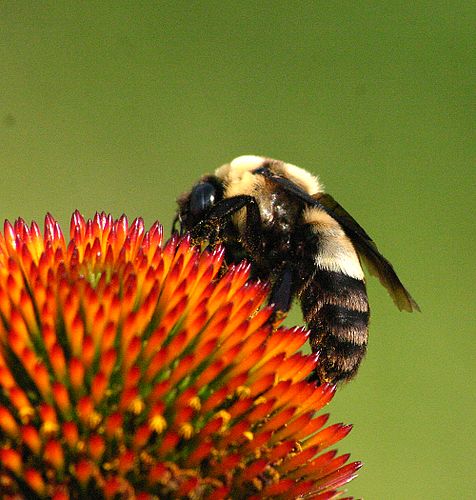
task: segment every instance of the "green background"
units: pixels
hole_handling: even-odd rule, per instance
[[[474,395],[475,215],[476,174],[474,125],[475,99],[474,41],[475,11],[470,2],[350,2],[76,2],[6,1],[0,3],[0,216],[41,220],[48,210],[67,228],[71,212],[77,208],[89,217],[97,210],[144,217],[148,225],[158,217],[169,231],[175,208],[175,198],[202,174],[241,154],[262,154],[292,162],[318,174],[330,192],[361,222],[391,261],[423,310],[421,314],[399,313],[375,279],[369,282],[369,293],[373,310],[369,351],[356,381],[341,389],[329,408],[333,421],[354,422],[354,431],[339,446],[366,464],[359,478],[349,485],[349,493],[368,499],[474,498],[475,399]],[[301,323],[298,306],[290,322]]]

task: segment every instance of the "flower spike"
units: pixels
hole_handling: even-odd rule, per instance
[[[147,232],[142,218],[129,222],[125,215],[116,220],[103,211],[87,221],[77,210],[71,218],[68,243],[53,216],[46,214],[43,235],[35,222],[29,226],[21,219],[5,223],[0,239],[0,480],[2,498],[172,498],[338,498],[341,487],[356,475],[360,462],[348,462],[350,456],[327,450],[351,431],[343,423],[325,427],[329,415],[316,415],[331,399],[336,388],[328,385],[317,387],[305,379],[315,369],[316,357],[298,352],[309,336],[304,329],[270,326],[271,308],[265,305],[268,285],[249,281],[250,266],[245,262],[223,271],[223,247],[211,251],[195,248],[188,237],[173,237],[164,243],[162,226],[155,222]]]

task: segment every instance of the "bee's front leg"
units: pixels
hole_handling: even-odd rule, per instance
[[[243,244],[248,252],[254,256],[262,247],[262,229],[261,218],[257,202],[254,197],[247,195],[239,195],[230,198],[226,198],[220,201],[210,208],[201,221],[190,231],[193,237],[202,237],[213,234],[214,230],[219,233],[220,226],[230,221],[231,217],[241,209],[246,209],[246,219],[242,236]]]

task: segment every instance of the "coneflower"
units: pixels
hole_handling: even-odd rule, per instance
[[[68,244],[57,222],[47,214],[43,236],[36,223],[6,222],[0,240],[0,488],[3,498],[138,498],[334,498],[340,496],[339,488],[354,477],[361,464],[348,462],[349,456],[326,450],[349,432],[350,426],[337,424],[325,427],[329,415],[315,415],[334,395],[334,386],[317,386],[306,381],[317,360],[298,351],[308,338],[304,328],[271,328],[268,320],[272,311],[265,305],[266,285],[248,281],[249,267],[245,263],[221,273],[223,250],[201,251],[177,236],[164,243],[161,225],[156,222],[147,232],[140,218],[129,224],[125,215],[117,220],[102,213],[87,221],[77,212],[73,213]]]

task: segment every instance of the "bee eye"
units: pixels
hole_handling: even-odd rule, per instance
[[[190,197],[190,202],[189,207],[191,214],[195,215],[199,214],[209,207],[214,204],[215,200],[216,189],[214,185],[208,182],[201,182],[195,186],[192,190]]]
[[[269,175],[270,172],[269,167],[268,165],[264,165],[253,170],[252,173],[255,174],[266,176]]]

